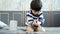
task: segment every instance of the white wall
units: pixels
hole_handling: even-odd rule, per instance
[[[13,11],[11,10],[15,11],[19,10],[17,11],[21,11],[24,10],[22,11],[26,10],[25,11],[30,9],[30,6],[29,8],[31,0],[0,0],[0,10],[8,10]],[[41,0],[43,4],[42,12],[43,11],[60,11],[60,3],[59,5],[60,1],[60,0]]]
[[[20,2],[21,10],[25,11],[30,10],[30,6],[31,0],[20,0]]]
[[[42,10],[45,11],[60,11],[60,3],[59,5],[60,1],[60,0],[42,0],[43,6]]]
[[[21,0],[0,0],[0,10],[19,10],[20,6],[19,7],[20,1]]]
[[[29,7],[31,0],[0,0],[0,10],[6,10],[13,11],[11,10],[16,11],[18,10],[19,11],[25,10],[29,10]]]

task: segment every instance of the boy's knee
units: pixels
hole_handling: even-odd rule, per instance
[[[32,25],[28,25],[26,28],[26,32],[32,32],[33,30],[31,26]]]

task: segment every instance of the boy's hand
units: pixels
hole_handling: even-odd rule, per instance
[[[37,21],[34,21],[32,25],[40,26],[41,22]]]
[[[38,21],[34,21],[33,24],[40,24],[42,23]]]
[[[38,21],[39,25],[40,24],[42,23]]]

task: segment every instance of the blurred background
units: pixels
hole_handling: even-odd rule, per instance
[[[25,26],[26,18],[25,13],[26,15],[26,12],[30,10],[30,4],[31,0],[0,0],[0,21],[1,21],[7,24],[8,26],[10,22],[10,20],[17,20],[18,22],[18,26]],[[47,27],[60,27],[60,3],[59,5],[60,1],[60,0],[41,0],[43,5],[42,10],[40,10],[44,12],[43,13],[45,20],[45,24],[42,26]]]

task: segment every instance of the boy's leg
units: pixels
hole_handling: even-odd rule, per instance
[[[32,27],[34,31],[34,32],[38,32],[39,31],[38,28],[40,27]]]
[[[28,25],[26,28],[26,32],[33,32],[33,29],[31,25]]]
[[[40,25],[37,23],[39,22],[35,23],[32,25],[32,27],[34,31],[34,32],[38,32],[40,30],[38,29]]]
[[[39,26],[43,33],[44,31],[45,33],[45,30],[41,25]]]

